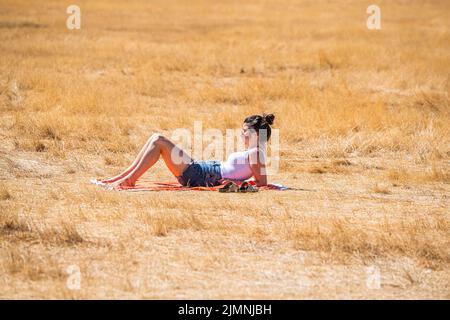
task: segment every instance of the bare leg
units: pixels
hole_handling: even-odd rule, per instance
[[[130,173],[140,161],[144,153],[148,147],[154,136],[153,134],[147,141],[142,148],[135,159],[129,167],[124,171],[118,175],[108,179],[102,180],[102,182],[107,183],[111,183],[116,181],[124,177]]]
[[[192,160],[190,156],[174,144],[170,140],[159,134],[153,135],[151,140],[136,166],[125,176],[113,183],[114,186],[133,186],[137,180],[142,175],[157,162],[161,155],[167,166],[174,176],[180,176]]]

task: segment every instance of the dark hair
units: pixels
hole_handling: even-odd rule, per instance
[[[272,114],[265,114],[265,112],[262,116],[260,115],[253,115],[246,118],[245,117],[244,123],[248,125],[249,128],[254,130],[259,134],[260,130],[266,130],[267,136],[267,140],[269,140],[271,135],[271,125],[273,124],[275,116]]]

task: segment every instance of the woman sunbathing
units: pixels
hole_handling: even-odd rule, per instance
[[[201,161],[192,159],[187,153],[179,148],[172,142],[161,134],[153,134],[143,147],[129,168],[115,177],[100,182],[114,186],[134,186],[138,179],[162,157],[167,167],[183,186],[215,186],[226,180],[234,180],[243,181],[253,177],[257,186],[267,186],[267,176],[265,170],[265,163],[266,143],[271,135],[271,126],[274,120],[274,114],[251,115],[245,119],[242,128],[241,134],[246,150],[241,152],[232,153],[226,162],[221,162],[214,160]]]

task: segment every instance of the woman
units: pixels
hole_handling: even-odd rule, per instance
[[[162,157],[168,168],[183,186],[212,186],[219,185],[224,180],[236,180],[243,181],[253,177],[257,186],[267,186],[267,176],[265,170],[265,163],[266,143],[271,135],[271,126],[274,120],[274,114],[251,115],[245,119],[242,128],[241,137],[244,141],[245,151],[232,153],[226,162],[221,163],[214,160],[202,161],[194,160],[190,156],[161,134],[153,134],[146,143],[130,167],[120,174],[110,179],[102,180],[102,182],[114,186],[134,186],[138,179]],[[177,160],[172,156],[176,154]]]

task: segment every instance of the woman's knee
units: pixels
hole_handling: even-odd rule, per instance
[[[154,133],[150,138],[153,142],[153,143],[157,144],[161,144],[163,142],[167,141],[167,138],[163,135],[159,133]]]

